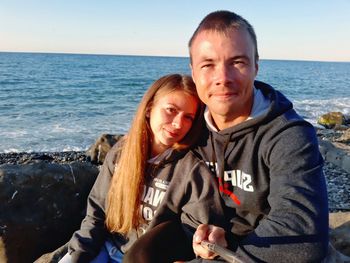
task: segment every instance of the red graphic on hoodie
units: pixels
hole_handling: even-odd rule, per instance
[[[232,192],[228,190],[228,185],[227,183],[223,184],[222,182],[222,178],[220,177],[218,178],[219,182],[219,191],[229,196],[233,201],[235,203],[238,205],[242,204],[241,203],[237,196]]]

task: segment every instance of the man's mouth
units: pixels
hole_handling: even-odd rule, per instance
[[[211,97],[224,100],[227,99],[229,99],[233,97],[237,97],[238,95],[238,93],[236,92],[217,92],[210,95],[210,97]]]

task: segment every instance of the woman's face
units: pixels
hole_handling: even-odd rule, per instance
[[[161,153],[183,139],[192,126],[197,111],[198,101],[192,96],[182,91],[173,91],[162,96],[157,100],[154,103],[148,115],[150,119],[150,126],[153,134],[152,149],[152,156],[154,156]]]

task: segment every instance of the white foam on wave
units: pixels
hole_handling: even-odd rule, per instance
[[[21,151],[15,148],[8,148],[10,149],[6,149],[5,148],[4,153],[17,153],[21,152]]]
[[[294,106],[298,113],[304,117],[307,120],[313,124],[317,124],[317,120],[320,116],[329,112],[340,112],[346,115],[350,115],[350,97],[346,97],[342,98],[327,99],[311,100],[297,100],[293,102]]]
[[[64,147],[62,151],[64,152],[73,151],[86,151],[87,149],[87,147],[70,146],[65,146],[67,147]]]

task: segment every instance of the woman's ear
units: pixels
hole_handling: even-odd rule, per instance
[[[147,108],[146,111],[146,115],[145,113],[146,118],[150,118],[150,108]]]

